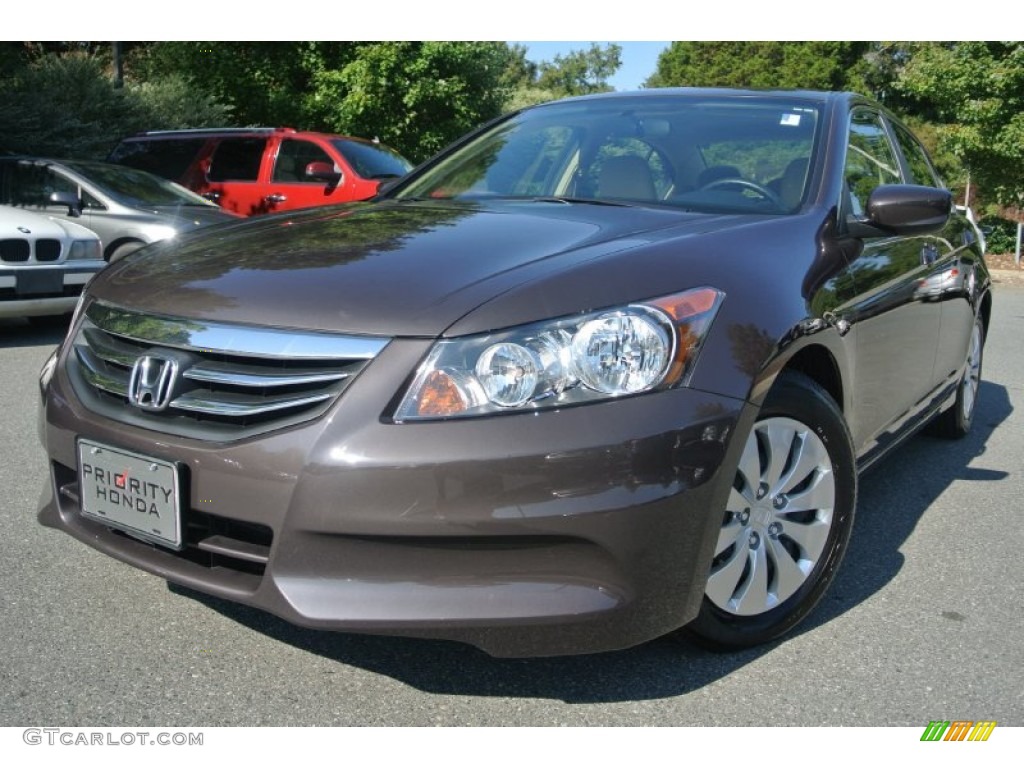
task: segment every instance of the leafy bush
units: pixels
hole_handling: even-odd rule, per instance
[[[986,236],[987,251],[992,254],[1014,253],[1016,247],[1017,223],[1003,218],[995,217],[988,217],[979,222]]]
[[[144,119],[137,102],[125,91],[115,88],[97,60],[87,55],[73,54],[64,56],[48,55],[17,71],[0,85],[0,102],[5,106],[0,112],[0,138],[3,148],[13,152],[63,157],[102,157],[121,134],[136,130]]]
[[[147,129],[191,127],[227,123],[229,110],[190,86],[183,78],[172,76],[125,88],[115,88],[102,60],[85,53],[74,52],[62,55],[48,54],[16,69],[13,76],[0,82],[0,149],[10,152],[64,158],[103,159],[122,136]]]
[[[180,75],[171,75],[129,86],[129,93],[137,101],[141,111],[146,117],[145,130],[171,130],[176,129],[226,126],[231,124],[231,107],[217,102],[212,96],[207,95]]]

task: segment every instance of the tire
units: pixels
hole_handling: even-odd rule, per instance
[[[766,643],[788,632],[814,608],[832,582],[847,548],[856,506],[857,474],[850,435],[840,409],[824,389],[801,373],[783,372],[771,390],[745,443],[722,523],[700,613],[692,623],[684,627],[683,634],[714,650],[731,650]]]
[[[985,330],[981,317],[976,317],[968,348],[964,372],[958,385],[956,399],[953,405],[946,410],[939,413],[933,422],[931,432],[941,437],[952,439],[960,439],[966,436],[972,428],[981,379]]]

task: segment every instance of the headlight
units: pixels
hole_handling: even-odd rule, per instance
[[[175,237],[178,231],[172,226],[159,224],[151,224],[142,227],[141,229],[144,236],[147,237],[149,242],[155,242]]]
[[[478,416],[591,402],[680,385],[687,383],[702,343],[725,294],[713,288],[702,288],[613,309],[523,326],[502,332],[437,342],[421,365],[395,413],[395,422]]]
[[[99,240],[76,240],[72,242],[67,260],[98,260],[102,258],[101,251],[101,245]]]

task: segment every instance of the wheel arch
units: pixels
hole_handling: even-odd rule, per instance
[[[804,347],[786,361],[782,369],[801,373],[814,381],[827,392],[839,408],[840,412],[846,413],[844,402],[845,393],[842,376],[838,362],[829,349],[822,345],[815,344]]]
[[[129,236],[123,236],[112,241],[105,246],[103,255],[105,260],[109,261],[114,252],[123,245],[137,243],[139,247],[143,247],[148,243],[139,237]]]
[[[842,356],[843,350],[831,348],[825,341],[817,341],[803,345],[787,354],[780,354],[762,367],[761,374],[752,382],[748,401],[757,407],[761,405],[775,383],[783,372],[790,371],[801,373],[823,388],[836,404],[842,414],[847,418],[849,410],[847,401],[848,391],[845,360]]]
[[[992,294],[991,290],[986,290],[981,301],[979,309],[979,314],[982,320],[985,337],[987,340],[991,315],[992,305]]]

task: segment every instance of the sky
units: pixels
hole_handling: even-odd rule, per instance
[[[616,90],[637,90],[656,69],[659,55],[671,42],[592,41],[601,44],[615,42],[622,47],[621,60],[622,64],[616,75],[609,80],[609,84]],[[516,41],[527,47],[527,58],[537,63],[551,60],[557,55],[564,55],[574,50],[586,50],[591,46],[591,41],[546,41],[542,42]]]

